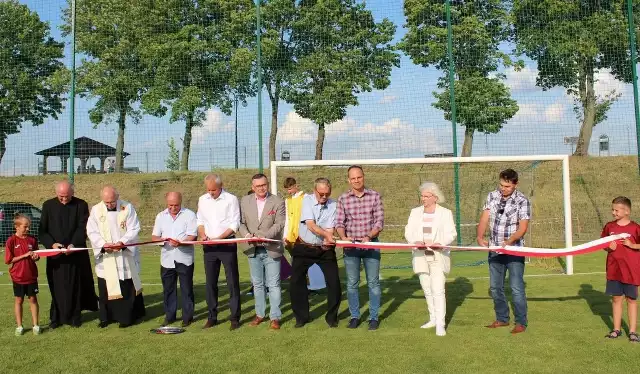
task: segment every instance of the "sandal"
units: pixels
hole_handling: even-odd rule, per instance
[[[640,342],[640,338],[638,334],[635,332],[631,332],[628,334],[629,340],[629,341],[633,343],[637,343]]]
[[[605,336],[605,338],[614,339],[615,339],[621,336],[622,334],[623,333],[619,330],[612,330],[610,333]],[[630,338],[631,340],[631,335]],[[636,336],[637,338],[637,335]]]

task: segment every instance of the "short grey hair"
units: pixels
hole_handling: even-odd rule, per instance
[[[436,196],[439,203],[444,203],[445,199],[443,194],[437,184],[432,182],[425,182],[420,185],[419,190],[420,193],[429,192]]]
[[[67,187],[70,189],[71,193],[73,193],[75,189],[74,188],[74,184],[68,181],[64,180],[62,181],[56,182],[55,187],[56,194],[60,189],[62,189],[63,187]]]
[[[319,177],[321,178],[317,178],[314,182],[314,188],[317,188],[318,185],[323,184],[327,186],[331,189],[331,183],[329,179],[324,177]]]
[[[222,178],[217,174],[208,174],[204,179],[204,183],[211,182],[211,181],[215,182],[218,186],[221,186],[222,184]]]

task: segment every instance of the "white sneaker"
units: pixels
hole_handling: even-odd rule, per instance
[[[446,331],[444,326],[436,326],[436,335],[439,336],[446,336]]]
[[[40,335],[41,331],[41,330],[40,326],[36,325],[34,326],[33,326],[32,330],[34,335]]]
[[[436,325],[435,321],[429,321],[421,326],[420,328],[425,329],[429,329],[435,327]]]
[[[23,335],[24,331],[24,328],[21,326],[20,326],[15,329],[15,336],[19,336]]]

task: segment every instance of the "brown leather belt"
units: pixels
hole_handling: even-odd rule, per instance
[[[307,243],[302,240],[303,239],[297,238],[295,244],[299,244],[305,246],[311,247],[318,248],[322,247],[322,245],[314,244]]]

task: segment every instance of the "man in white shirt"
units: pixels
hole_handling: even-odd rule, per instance
[[[140,266],[138,248],[126,244],[138,242],[138,234],[140,230],[140,224],[135,210],[131,204],[125,201],[119,200],[119,195],[113,186],[105,186],[101,192],[102,201],[94,206],[91,210],[87,225],[87,235],[94,249],[95,269],[98,279],[100,328],[106,327],[110,322],[115,321],[119,322],[121,328],[128,327],[145,314],[139,270]]]
[[[182,206],[182,194],[178,192],[168,192],[165,196],[167,208],[156,216],[155,222],[152,234],[152,240],[165,240],[161,253],[161,277],[163,288],[165,319],[163,325],[167,325],[175,322],[177,311],[177,282],[179,277],[182,300],[182,327],[188,327],[193,320],[194,308],[193,278],[194,270],[194,245],[180,245],[184,241],[191,241],[197,239],[197,220],[194,212]]]
[[[210,174],[205,177],[204,182],[207,192],[199,198],[197,213],[198,235],[202,240],[213,240],[234,238],[240,224],[240,212],[238,198],[224,190],[221,176],[214,174]],[[218,280],[221,264],[224,265],[225,274],[229,292],[229,302],[231,314],[230,319],[231,323],[230,330],[238,329],[241,314],[240,305],[240,296],[239,275],[237,253],[237,244],[233,244],[203,245],[205,274],[206,278],[206,298],[208,309],[208,318],[203,328],[209,328],[217,324],[218,310]]]

